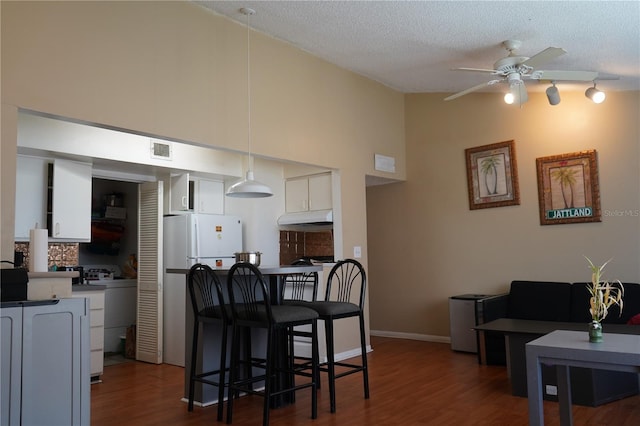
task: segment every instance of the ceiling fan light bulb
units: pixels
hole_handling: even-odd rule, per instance
[[[504,98],[504,102],[510,105],[514,103],[515,100],[515,96],[510,92],[509,92],[505,94]]]
[[[546,94],[550,105],[558,105],[561,101],[558,89],[555,85],[551,86],[546,89]]]

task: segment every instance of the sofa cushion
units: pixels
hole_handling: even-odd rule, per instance
[[[624,289],[623,303],[623,307],[622,314],[620,318],[620,323],[626,324],[632,318],[639,314],[640,314],[640,283],[623,283]]]
[[[640,314],[638,314],[634,316],[626,323],[629,325],[640,325]]]
[[[512,281],[510,289],[507,313],[508,318],[517,319],[566,322],[570,321],[571,303],[571,283],[563,282],[523,281]]]
[[[587,287],[590,284],[586,282],[579,282],[577,283],[573,283],[571,287],[571,322],[589,323],[593,320],[589,311],[590,305],[590,293]],[[604,321],[611,322],[611,312]],[[615,315],[617,316],[618,313],[617,308]]]

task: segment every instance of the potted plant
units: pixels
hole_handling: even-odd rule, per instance
[[[589,264],[592,274],[591,282],[587,286],[590,296],[590,306],[589,311],[592,317],[592,321],[589,326],[589,340],[596,343],[602,341],[602,326],[601,322],[605,319],[611,306],[615,305],[619,306],[620,315],[622,314],[624,289],[622,283],[618,280],[615,281],[616,285],[604,280],[602,272],[611,259],[600,266],[595,266],[591,260],[585,256]]]

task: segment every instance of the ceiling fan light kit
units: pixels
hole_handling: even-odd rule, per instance
[[[253,165],[251,154],[251,91],[250,68],[250,16],[255,14],[255,10],[248,8],[242,8],[238,11],[247,16],[247,82],[248,104],[248,169],[246,173],[246,178],[237,182],[228,188],[226,192],[226,196],[237,198],[262,198],[272,196],[273,194],[272,190],[266,185],[254,180]]]
[[[560,101],[560,95],[555,83],[559,81],[576,82],[586,82],[593,83],[594,87],[586,90],[585,95],[597,103],[604,101],[604,93],[595,89],[595,79],[618,79],[619,77],[591,71],[543,70],[536,70],[537,67],[566,53],[564,49],[556,47],[549,47],[531,57],[517,55],[516,50],[523,44],[517,40],[506,40],[501,44],[509,52],[507,56],[495,62],[493,69],[467,68],[456,68],[455,70],[487,73],[499,78],[469,88],[449,96],[444,101],[452,100],[469,93],[480,90],[497,83],[509,83],[509,91],[505,96],[505,102],[509,104],[515,103],[521,105],[528,101],[528,96],[525,83],[526,80],[550,81],[552,85],[545,91],[550,105],[558,105]]]

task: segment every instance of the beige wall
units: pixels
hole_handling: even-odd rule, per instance
[[[242,151],[246,150],[246,30],[189,2],[12,2],[2,1],[2,107],[19,107],[152,135]],[[258,155],[297,161],[342,170],[342,195],[344,228],[350,230],[344,241],[346,253],[352,253],[352,245],[366,245],[364,174],[386,176],[373,170],[373,153],[379,153],[396,157],[397,173],[391,177],[405,179],[403,95],[259,34],[252,35],[252,115],[253,151]],[[5,146],[9,155],[14,142],[3,135],[3,155]]]
[[[238,151],[247,151],[246,29],[189,2],[21,2],[1,1],[2,33],[2,234],[1,259],[12,259],[17,109],[21,108],[133,132]],[[343,236],[343,253],[353,253],[353,246],[363,246],[363,264],[367,265],[367,249],[365,175],[405,179],[404,95],[372,81],[336,67],[261,34],[253,33],[251,42],[252,116],[253,152],[258,156],[296,161],[335,169],[340,174]],[[390,175],[373,170],[374,152],[395,157],[397,173]]]
[[[640,282],[640,134],[638,120],[640,116],[640,97],[637,92],[611,92],[603,104],[597,105],[585,99],[583,92],[566,93],[561,86],[562,104],[551,107],[542,93],[533,93],[522,109],[504,104],[500,94],[474,94],[449,102],[442,102],[443,94],[406,95],[407,181],[403,183],[369,188],[367,192],[369,243],[371,329],[375,331],[415,334],[421,337],[449,335],[448,300],[450,296],[469,293],[492,294],[507,291],[512,279],[589,281],[590,273],[583,254],[600,263],[614,257],[606,270],[608,278]],[[535,158],[595,148],[598,154],[603,219],[601,223],[540,226]],[[469,210],[464,149],[507,140],[515,140],[521,199],[520,206]],[[612,216],[616,212],[631,212]]]

